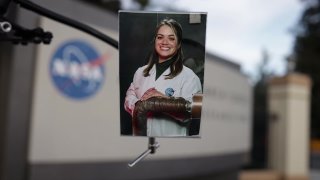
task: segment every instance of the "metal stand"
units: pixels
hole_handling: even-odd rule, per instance
[[[134,166],[139,162],[145,158],[148,154],[153,154],[155,153],[157,148],[160,146],[158,142],[156,142],[154,137],[153,137],[149,138],[149,140],[148,149],[145,151],[134,160],[133,162],[129,163],[128,162],[128,167],[130,167],[130,168]]]

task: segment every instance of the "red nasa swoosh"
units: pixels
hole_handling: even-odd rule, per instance
[[[92,61],[89,62],[90,65],[94,67],[97,66],[99,66],[106,62],[108,60],[109,56],[106,52],[105,54],[104,54],[101,56],[97,58]]]

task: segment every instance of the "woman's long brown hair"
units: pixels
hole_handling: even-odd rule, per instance
[[[153,49],[148,59],[148,63],[146,68],[144,69],[143,74],[144,72],[144,77],[146,77],[150,75],[149,73],[153,66],[155,64],[158,62],[159,58],[154,46],[155,46],[155,41],[158,30],[164,25],[168,26],[172,29],[175,34],[177,38],[177,45],[178,47],[176,52],[172,58],[176,60],[170,65],[170,73],[164,76],[166,76],[165,80],[166,79],[171,79],[178,75],[182,70],[183,68],[183,55],[181,41],[182,43],[182,28],[180,24],[176,21],[173,19],[168,19],[166,18],[160,22],[155,31],[155,35],[153,39]]]

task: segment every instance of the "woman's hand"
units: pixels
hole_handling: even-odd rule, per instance
[[[158,91],[154,88],[151,88],[147,90],[143,95],[140,100],[146,100],[152,97],[160,97],[158,96],[163,97],[168,97],[162,93]]]

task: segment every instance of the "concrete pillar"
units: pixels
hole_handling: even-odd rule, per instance
[[[269,132],[269,145],[268,158],[269,168],[279,172],[279,173],[283,175],[283,179],[308,179],[309,169],[309,132],[310,92],[311,81],[307,76],[295,73],[291,73],[283,77],[275,77],[270,82],[268,91],[269,99],[269,111],[270,115]]]

